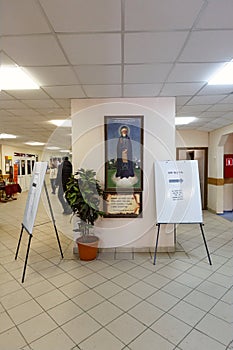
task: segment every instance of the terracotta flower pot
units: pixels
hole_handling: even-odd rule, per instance
[[[99,239],[97,236],[80,236],[76,241],[76,242],[78,246],[80,260],[88,261],[96,259],[98,251],[98,247]]]

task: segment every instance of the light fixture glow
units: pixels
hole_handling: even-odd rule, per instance
[[[20,67],[2,66],[0,68],[0,89],[3,90],[15,90],[34,89],[39,89],[39,86],[23,71]]]
[[[191,123],[197,118],[193,117],[176,117],[175,120],[175,125],[186,125]]]
[[[214,76],[212,76],[208,82],[208,85],[229,85],[233,84],[233,63],[232,61],[227,63],[221,69],[217,71]]]
[[[13,139],[17,137],[17,136],[12,134],[0,133],[0,139]]]
[[[53,150],[58,150],[61,148],[54,146],[49,146],[47,147],[46,148],[46,149]]]
[[[40,142],[28,141],[30,142],[25,142],[25,144],[32,146],[41,146],[45,144],[45,143]]]
[[[52,125],[53,124],[57,126],[64,127],[71,127],[72,125],[71,119],[68,119],[64,120],[51,120],[49,121]]]
[[[70,151],[68,150],[60,150],[61,153],[70,153]]]

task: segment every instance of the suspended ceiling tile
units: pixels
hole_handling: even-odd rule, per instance
[[[193,95],[204,85],[201,83],[166,83],[163,88],[161,94],[161,96],[170,96],[189,95]]]
[[[233,4],[232,0],[223,0],[219,1],[208,1],[205,9],[201,15],[199,20],[196,26],[196,28],[200,29],[204,29],[215,28],[221,29],[225,28],[226,29],[233,28]]]
[[[44,87],[44,90],[52,97],[56,99],[57,98],[81,98],[85,97],[85,95],[82,89],[79,85],[71,85],[69,86],[58,86],[48,87]]]
[[[9,95],[9,94],[5,92],[0,90],[0,100],[12,100],[13,98],[13,97]]]
[[[176,99],[176,106],[181,106],[185,104],[189,101],[191,97],[189,96],[177,96]]]
[[[14,98],[23,100],[24,99],[49,99],[49,96],[41,89],[37,89],[39,90],[10,90],[8,91]]]
[[[218,104],[216,105],[212,105],[214,106],[210,107],[208,111],[219,111],[224,112],[233,111],[233,104]]]
[[[119,65],[91,65],[87,66],[78,66],[74,67],[74,68],[78,75],[81,84],[120,84],[121,82],[121,66]]]
[[[223,100],[226,95],[201,95],[203,96],[198,95],[196,96],[194,96],[188,103],[188,105],[194,105],[213,104],[217,103],[222,100]]]
[[[47,120],[54,119],[67,119],[69,117],[70,113],[63,109],[53,108],[38,108],[37,111],[38,112],[42,115],[46,117]]]
[[[226,98],[225,98],[220,102],[223,103],[233,103],[233,94],[229,94],[231,95],[226,96]]]
[[[207,85],[203,87],[204,88],[200,90],[202,91],[199,91],[198,95],[211,95],[218,94],[216,95],[224,94],[222,95],[228,94],[233,92],[233,85]]]
[[[222,117],[231,121],[232,123],[233,121],[233,112],[231,112],[233,111],[229,112],[223,115]]]
[[[51,66],[47,67],[31,67],[26,69],[28,72],[41,87],[45,86],[62,85],[66,85],[79,84],[79,82],[74,72],[71,67],[67,66],[54,66],[55,67]]]
[[[117,97],[121,97],[121,85],[84,85],[83,87],[85,91],[87,96],[90,98],[102,98]]]
[[[223,63],[176,63],[169,76],[168,77],[167,82],[207,82],[210,78],[219,68],[223,66]]]
[[[216,111],[206,111],[202,113],[201,113],[200,117],[205,118],[211,118],[211,119],[220,117],[222,116],[222,112]]]
[[[0,100],[0,108],[9,109],[24,109],[27,107],[24,104],[19,101],[15,100],[10,100],[4,101]]]
[[[101,31],[116,31],[121,29],[121,0],[100,0],[96,1],[90,0],[42,0],[40,1],[53,27],[56,32],[75,32],[82,31],[86,32]]]
[[[13,58],[16,63],[21,66],[37,66],[56,65],[60,65],[67,64],[66,59],[55,38],[51,35],[35,35],[31,36],[23,36],[3,37],[2,42],[3,48],[6,53]]]
[[[170,63],[174,61],[179,53],[184,43],[187,36],[188,32],[161,32],[159,33],[129,33],[125,34],[125,47],[124,51],[125,55],[125,63],[153,63],[157,62]]]
[[[162,87],[162,84],[125,84],[124,87],[124,97],[153,97],[158,95]]]
[[[43,33],[47,33],[51,31],[45,17],[43,15],[36,1],[28,0],[1,0],[1,14],[0,26],[2,35],[10,35],[15,34],[20,35],[20,34]]]
[[[70,110],[71,106],[71,102],[70,99],[55,99],[56,103],[63,108],[66,108]]]
[[[233,34],[233,30],[206,30],[201,31],[196,31],[192,32],[184,49],[180,57],[179,58],[179,62],[221,62],[230,61],[233,56],[233,46],[231,45]]]
[[[126,30],[157,30],[186,29],[190,29],[193,25],[195,19],[200,10],[202,5],[204,4],[204,0],[194,0],[196,1],[188,0],[165,0],[161,1],[157,0],[126,0],[125,7],[125,26]]]
[[[41,100],[24,100],[22,101],[30,107],[33,108],[59,108],[59,107],[52,99],[48,99],[44,100],[40,99]]]
[[[76,34],[58,35],[60,41],[62,46],[66,53],[69,60],[73,65],[86,64],[117,64],[121,63],[121,34],[106,34]]]
[[[200,112],[206,111],[210,106],[211,105],[207,105],[201,104],[203,105],[186,105],[181,108],[180,112],[185,112],[187,114],[194,112],[199,112],[200,115]]]
[[[10,112],[16,116],[24,117],[25,118],[27,116],[39,116],[40,114],[36,111],[32,109],[28,109],[28,108],[26,109],[9,109],[9,113]]]
[[[161,64],[157,63],[159,64],[141,64],[125,65],[124,68],[124,83],[156,83],[163,82],[168,74],[168,73],[172,66],[171,64]]]

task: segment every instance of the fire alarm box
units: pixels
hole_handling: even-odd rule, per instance
[[[224,178],[233,178],[233,154],[225,154],[224,157]]]

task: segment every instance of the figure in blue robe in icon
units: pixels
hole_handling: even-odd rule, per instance
[[[132,146],[130,138],[128,135],[129,131],[127,126],[122,126],[120,129],[120,135],[117,146],[117,167],[116,178],[125,178],[134,177],[134,173],[132,157]]]

